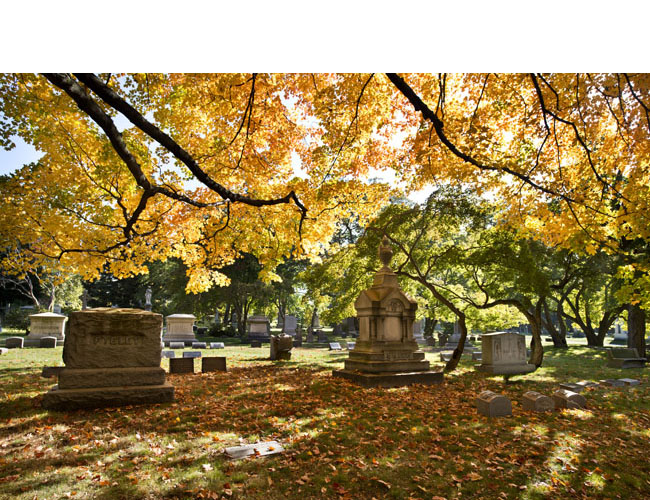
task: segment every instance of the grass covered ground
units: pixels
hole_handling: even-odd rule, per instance
[[[173,404],[68,412],[47,412],[40,407],[41,396],[56,382],[39,377],[42,366],[61,364],[61,348],[12,350],[0,358],[0,498],[32,499],[59,498],[237,498],[241,499],[328,498],[449,498],[604,498],[641,499],[650,497],[650,467],[647,457],[650,441],[650,383],[644,370],[615,370],[605,368],[605,351],[576,346],[567,351],[547,350],[543,369],[505,384],[502,378],[489,378],[474,372],[467,360],[439,386],[416,386],[398,389],[363,389],[331,376],[331,369],[340,368],[347,354],[312,348],[295,349],[291,362],[267,362],[268,348],[229,347],[216,353],[228,357],[229,372],[169,376],[177,395]],[[588,409],[534,415],[521,410],[521,395],[529,389],[550,395],[562,381],[629,377],[643,380],[639,388],[586,390]],[[476,414],[474,397],[485,388],[508,395],[513,401],[513,417],[489,420]],[[284,454],[234,461],[223,458],[224,447],[273,439],[278,440],[287,448]],[[431,353],[426,356],[440,368],[439,355]]]

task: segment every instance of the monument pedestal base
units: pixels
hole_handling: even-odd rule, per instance
[[[65,410],[83,408],[93,408],[130,405],[163,403],[172,402],[174,398],[174,387],[168,383],[158,385],[109,387],[78,389],[59,389],[57,385],[43,396],[43,408]]]
[[[412,372],[397,372],[367,373],[344,369],[345,370],[334,370],[332,373],[334,377],[343,378],[363,387],[368,388],[378,387],[389,388],[401,387],[414,384],[433,385],[443,383],[443,372],[426,371]]]

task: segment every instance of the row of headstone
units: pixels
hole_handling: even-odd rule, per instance
[[[169,359],[170,374],[190,373],[194,373],[194,357],[184,357],[182,358],[173,358]],[[227,371],[226,366],[226,357],[201,357],[201,372],[204,373],[218,371]]]
[[[526,411],[540,412],[551,411],[555,409],[582,409],[586,407],[586,399],[581,395],[566,389],[559,389],[553,393],[552,397],[547,396],[535,391],[529,391],[523,394],[522,407]],[[489,417],[499,417],[512,415],[512,404],[509,398],[503,395],[488,390],[480,393],[476,399],[477,410],[479,414]]]
[[[585,388],[600,387],[632,387],[640,385],[640,381],[636,379],[626,378],[621,378],[619,379],[605,379],[598,382],[592,381],[581,381],[574,383],[564,383],[560,384],[560,388],[572,391],[578,393],[582,392]]]
[[[332,351],[339,351],[343,349],[343,348],[339,342],[333,342],[329,343],[329,350]],[[352,350],[356,347],[356,342],[347,342],[346,345],[346,349],[348,350]]]

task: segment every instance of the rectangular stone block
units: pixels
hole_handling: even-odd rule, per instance
[[[69,319],[69,330],[64,344],[63,359],[67,368],[92,368],[159,367],[162,348],[161,338],[162,324],[162,315],[142,310],[111,308],[98,308],[72,312]]]
[[[349,350],[353,350],[355,347],[356,346],[356,342],[347,342],[347,349]]]
[[[443,372],[424,371],[418,372],[384,373],[367,373],[349,370],[335,370],[331,373],[334,377],[343,378],[363,387],[368,388],[373,388],[377,387],[388,388],[402,387],[415,384],[430,385],[439,384],[443,382]]]
[[[571,391],[565,389],[561,389],[553,392],[553,398],[556,408],[563,409],[569,409],[574,408],[581,409],[586,407],[586,399],[581,395]]]
[[[162,353],[162,357],[165,358],[175,358],[175,352],[170,350],[163,350]]]
[[[110,387],[66,390],[55,387],[43,396],[43,406],[48,409],[61,410],[66,410],[82,408],[93,408],[113,406],[164,403],[174,401],[174,389],[168,382],[162,385],[153,386]]]
[[[542,412],[554,410],[555,406],[554,400],[552,398],[535,391],[529,391],[524,393],[522,406],[524,411]]]
[[[41,337],[39,340],[39,347],[42,348],[55,348],[57,345],[57,338],[55,337],[48,336],[46,337]]]
[[[583,389],[584,391],[584,386],[581,385],[576,383],[561,383],[559,385],[561,389],[565,389],[576,393],[580,393]]]
[[[202,357],[202,372],[227,371],[226,364],[226,357],[209,357]]]
[[[224,343],[222,342],[213,342],[209,344],[211,349],[224,349],[225,347]]]
[[[197,349],[206,349],[207,347],[207,346],[206,342],[193,342],[192,344],[192,348]]]
[[[5,347],[9,349],[16,348],[23,348],[24,346],[24,338],[22,337],[8,337],[5,341]]]
[[[640,381],[636,379],[626,378],[624,378],[618,379],[626,385],[624,386],[636,386],[640,385]]]
[[[339,342],[331,342],[333,343],[329,343],[329,350],[342,350],[341,346]]]
[[[165,372],[163,368],[159,367],[148,367],[128,368],[114,369],[116,368],[100,369],[71,369],[66,367],[59,372],[59,389],[71,389],[131,386],[161,385],[165,383]]]
[[[185,351],[187,352],[183,352],[183,358],[201,358],[201,352],[195,351]]]
[[[600,381],[600,385],[602,386],[611,387],[624,387],[625,383],[618,379],[606,379]]]
[[[491,391],[483,391],[478,396],[476,400],[477,409],[479,414],[489,417],[493,417],[510,416],[512,413],[512,406],[510,401],[507,397],[495,393]]]
[[[184,349],[185,347],[185,343],[183,342],[170,342],[169,345],[170,349]]]
[[[194,373],[194,358],[173,358],[169,360],[170,374],[189,373]]]

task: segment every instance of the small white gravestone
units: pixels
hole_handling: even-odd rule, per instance
[[[529,373],[535,370],[535,366],[527,363],[527,353],[524,336],[513,332],[498,332],[482,335],[482,361],[480,365],[476,365],[477,370],[496,375],[509,375]]]
[[[340,343],[336,342],[331,342],[333,343],[329,343],[329,350],[342,350]]]
[[[191,314],[174,314],[166,317],[166,322],[167,326],[165,334],[163,338],[163,342],[195,342],[196,338],[193,329],[196,317]]]
[[[565,389],[561,389],[553,392],[553,398],[556,408],[563,409],[581,409],[586,407],[586,399],[581,395],[571,391]]]
[[[62,342],[64,339],[65,324],[67,320],[66,316],[59,314],[46,312],[31,315],[29,316],[30,320],[30,332],[26,338],[28,341],[34,339],[39,339],[43,337],[53,337]]]
[[[207,347],[207,346],[206,342],[193,342],[192,344],[192,348],[197,349],[206,349]]]
[[[210,349],[224,349],[225,347],[224,343],[222,342],[212,342],[208,345],[210,345]]]
[[[187,351],[183,352],[183,358],[201,358],[201,352],[197,351]]]
[[[626,385],[624,386],[636,386],[640,385],[640,381],[636,379],[626,378],[624,378],[618,379]]]
[[[512,414],[512,405],[510,401],[507,397],[500,395],[488,390],[486,390],[479,394],[476,400],[477,409],[479,414],[489,417],[495,417],[508,416]]]
[[[555,404],[553,399],[538,392],[534,391],[529,391],[523,394],[523,402],[522,406],[524,410],[528,411],[539,412],[551,411],[555,408]]]
[[[288,335],[295,336],[297,327],[297,317],[293,315],[285,315],[284,323],[282,331]]]

